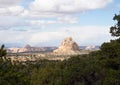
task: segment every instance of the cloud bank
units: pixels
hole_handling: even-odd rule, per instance
[[[106,32],[107,27],[103,26],[79,26],[80,22],[80,16],[76,16],[79,14],[86,11],[94,10],[99,9],[103,9],[115,0],[31,0],[29,1],[27,6],[25,6],[23,0],[0,0],[0,37],[1,43],[16,43],[29,43],[35,45],[36,45],[39,43],[48,43],[48,45],[52,45],[53,44],[47,42],[55,42],[56,45],[60,44],[56,42],[58,40],[59,41],[63,39],[64,37],[68,36],[72,36],[79,44],[83,44],[87,43],[88,41],[91,43],[95,43],[92,41],[96,41],[96,43],[100,43],[105,40],[108,39],[109,34],[105,34],[109,31],[107,30]],[[66,25],[72,26],[67,28]],[[43,30],[41,30],[42,27],[46,28]],[[98,41],[98,37],[102,39]],[[36,31],[36,28],[40,28],[38,29]],[[103,28],[105,29],[100,29]],[[22,2],[22,6],[21,4]]]
[[[4,40],[2,42],[6,43],[9,42],[9,43],[16,42],[21,43],[21,41],[24,45],[24,43],[28,43],[33,45],[37,45],[40,44],[38,45],[45,43],[44,46],[47,43],[48,46],[52,46],[53,45],[49,43],[56,41],[60,41],[54,45],[59,45],[62,39],[63,39],[67,36],[72,36],[74,40],[78,42],[79,45],[87,45],[92,44],[94,45],[96,43],[100,44],[104,42],[102,41],[106,41],[109,40],[110,36],[109,32],[108,32],[109,30],[107,26],[77,26],[79,27],[63,28],[65,27],[57,29],[57,31],[53,30],[47,32],[45,31],[36,30],[20,31],[7,31],[9,30],[4,31],[0,31],[0,40]]]
[[[103,8],[107,5],[113,1],[111,0],[37,0],[33,1],[30,5],[30,10],[34,11],[43,12],[51,12],[55,13],[53,12],[60,13],[74,13],[83,11],[96,9],[101,8]]]

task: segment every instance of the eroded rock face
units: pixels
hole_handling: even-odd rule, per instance
[[[56,53],[67,54],[71,54],[76,52],[79,51],[79,47],[76,42],[75,43],[71,37],[68,37],[64,39],[61,44],[58,48],[59,49],[57,49],[52,52]]]

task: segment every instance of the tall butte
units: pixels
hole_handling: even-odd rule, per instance
[[[53,52],[57,54],[73,54],[79,51],[79,47],[77,43],[73,41],[72,37],[68,37],[64,39],[59,47],[55,50]]]

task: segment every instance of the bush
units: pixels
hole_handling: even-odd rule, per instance
[[[105,43],[102,44],[100,48],[101,51],[104,55],[110,57],[108,58],[112,58],[120,56],[120,41],[119,43],[120,39],[116,39],[118,40],[111,40],[111,42]]]
[[[3,48],[5,47],[4,44],[3,44],[0,49],[0,58],[2,58],[2,57],[7,55],[7,51]]]

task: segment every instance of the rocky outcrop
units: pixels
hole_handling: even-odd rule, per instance
[[[32,47],[28,44],[23,48],[28,48],[28,49]]]
[[[17,53],[18,52],[20,48],[10,48],[6,49],[8,53]]]
[[[72,37],[68,37],[64,39],[59,47],[55,50],[53,52],[57,54],[72,54],[79,51],[79,47],[77,43],[73,41]]]
[[[49,52],[53,50],[54,49],[56,48],[54,47],[31,47],[31,46],[27,44],[27,45],[22,48],[8,48],[6,49],[8,53],[17,53],[30,52]]]

